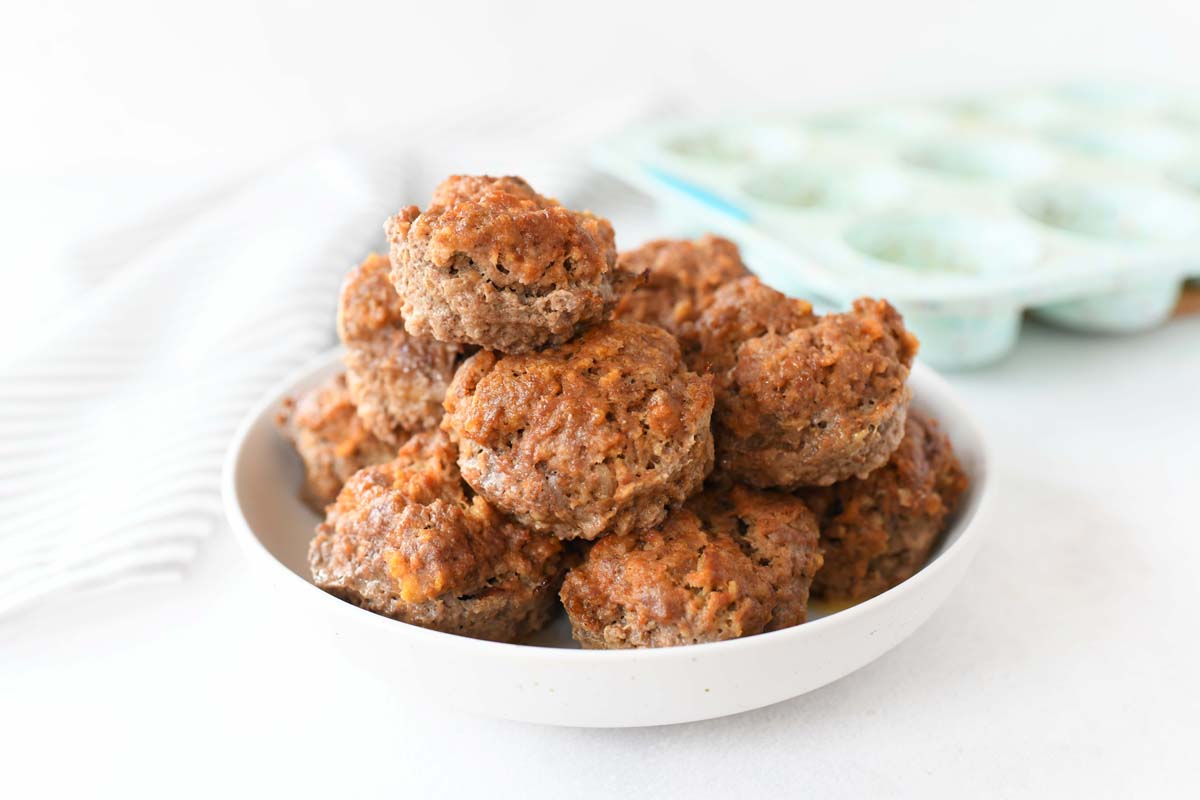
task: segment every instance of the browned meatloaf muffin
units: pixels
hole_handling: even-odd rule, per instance
[[[693,369],[710,371],[719,377],[718,391],[726,373],[734,364],[738,347],[748,340],[771,333],[783,335],[815,324],[817,320],[808,301],[788,297],[764,284],[757,278],[750,276],[731,282],[715,292],[706,308],[697,320],[695,331],[700,350],[693,358]]]
[[[658,524],[668,511],[700,488],[713,463],[710,418],[713,399],[710,381],[684,369],[678,344],[666,331],[654,326],[616,321],[593,327],[572,341],[534,353],[502,356],[489,350],[478,353],[462,365],[448,391],[443,426],[459,441],[462,476],[480,494],[524,524],[563,538],[592,539],[606,532],[621,533]]]
[[[441,431],[416,434],[399,452],[395,460],[360,470],[347,482],[310,545],[309,562],[315,585],[349,602],[389,617],[436,630],[498,641],[515,641],[543,627],[555,610],[555,596],[566,566],[563,546],[557,539],[514,524],[465,487],[456,468],[454,447]]]
[[[390,263],[386,257],[374,253],[347,274],[341,288],[338,311],[338,333],[346,347],[347,384],[360,415],[374,434],[382,440],[397,445],[405,439],[408,433],[433,428],[440,422],[445,391],[463,354],[463,347],[441,342],[427,336],[415,336],[405,330],[401,311],[402,301],[389,280]]]
[[[519,353],[567,340],[585,326],[608,318],[620,295],[633,285],[633,276],[618,268],[612,227],[608,221],[590,213],[570,210],[536,192],[518,177],[451,176],[436,191],[424,213],[411,206],[386,222],[393,268],[390,276],[404,302],[402,310],[408,332],[449,342],[472,344],[507,353]]]
[[[930,418],[910,409],[905,428],[905,436],[887,464],[863,479],[855,478],[827,487],[808,489],[799,493],[819,517],[825,564],[813,583],[814,596],[837,602],[865,600],[907,579],[922,566],[969,482],[953,452],[950,441]]]
[[[717,378],[714,420],[718,468],[731,479],[762,487],[793,489],[814,485],[828,485],[852,476],[863,476],[883,465],[900,441],[911,394],[906,382],[918,342],[905,329],[900,315],[885,301],[858,299],[850,312],[807,319],[806,304],[789,303],[783,296],[749,279],[723,288],[700,320],[705,340],[702,360]]]
[[[677,337],[687,357],[688,352],[696,347],[694,324],[701,311],[708,306],[714,292],[722,286],[750,274],[733,242],[716,236],[706,235],[693,241],[679,240],[656,240],[620,255],[620,264],[629,272],[645,276],[643,284],[620,299],[615,314],[617,318],[659,325]]]
[[[339,374],[295,400],[287,397],[276,420],[284,434],[294,445],[304,464],[305,481],[300,497],[318,513],[324,513],[324,507],[335,499],[344,482],[362,467],[388,460],[394,456],[395,449],[377,438],[367,429],[358,416],[347,389],[344,374]]]
[[[737,486],[728,491],[709,490],[670,515],[662,527],[602,538],[592,546],[581,565],[570,570],[560,593],[570,619],[574,636],[585,648],[604,649],[671,646],[724,640],[792,626],[804,622],[810,585],[821,564],[816,521],[804,503],[789,495]]]

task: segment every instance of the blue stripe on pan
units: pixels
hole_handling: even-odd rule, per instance
[[[749,213],[719,196],[707,190],[686,181],[676,176],[651,166],[644,166],[645,171],[661,183],[694,199],[713,209],[742,222],[747,222],[751,219]]]

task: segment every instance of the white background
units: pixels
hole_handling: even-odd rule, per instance
[[[430,127],[453,126],[456,119],[490,113],[500,123],[531,109],[606,131],[615,123],[602,112],[614,97],[695,109],[817,107],[1096,77],[1141,78],[1188,86],[1200,72],[1200,5],[1192,0],[906,0],[663,2],[619,0],[597,4],[460,0],[299,2],[219,0],[204,2],[40,0],[0,6],[0,179],[0,230],[10,256],[3,268],[21,274],[61,257],[69,242],[117,223],[129,224],[167,198],[259,167],[331,138],[368,133],[403,141]],[[36,296],[6,305],[1,331],[18,329],[14,320],[37,319]]]
[[[590,97],[656,91],[684,95],[707,107],[821,103],[1037,82],[1048,77],[1137,76],[1184,84],[1194,79],[1200,59],[1196,46],[1200,9],[1195,3],[1018,0],[978,3],[953,0],[698,3],[608,2],[603,3],[333,2],[88,3],[45,0],[23,15],[8,4],[0,34],[0,71],[8,120],[0,165],[37,177],[77,174],[79,168],[172,168],[194,163],[209,168],[245,166],[342,132],[443,119],[482,104],[502,111],[505,101],[534,100],[564,114],[587,114]]]
[[[729,720],[644,731],[567,731],[481,720],[425,708],[411,687],[380,686],[346,666],[336,652],[314,651],[303,620],[289,619],[262,602],[230,543],[215,537],[183,585],[64,601],[0,622],[0,775],[11,796],[198,794],[247,790],[323,795],[1195,796],[1200,780],[1195,487],[1200,482],[1200,322],[1121,339],[1084,338],[1027,325],[1017,354],[994,370],[952,377],[996,442],[1003,525],[993,530],[964,586],[916,637],[870,667],[814,695]],[[0,226],[6,287],[36,286],[29,276],[51,281],[56,259],[76,237],[134,218],[163,199],[331,138],[364,131],[394,135],[452,124],[466,114],[534,108],[578,122],[614,96],[713,108],[841,104],[867,99],[1041,83],[1081,75],[1155,78],[1175,85],[1200,77],[1200,3],[911,2],[608,4],[318,3],[38,3],[36,8],[6,5],[0,20]],[[7,335],[27,333],[36,299],[7,287],[0,307]]]

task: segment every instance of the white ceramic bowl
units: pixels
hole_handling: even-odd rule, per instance
[[[584,651],[572,643],[564,615],[530,645],[500,644],[431,631],[379,616],[334,598],[309,583],[305,550],[317,517],[296,499],[302,475],[299,461],[272,423],[282,397],[309,389],[340,369],[340,352],[332,351],[272,390],[247,416],[230,446],[223,473],[223,500],[234,534],[269,594],[279,600],[279,613],[296,614],[325,623],[334,640],[359,667],[381,676],[399,692],[412,692],[484,715],[551,724],[582,726],[647,726],[713,718],[765,706],[814,690],[864,666],[906,638],[934,612],[961,579],[979,545],[987,482],[985,448],[979,431],[943,379],[918,363],[911,376],[916,405],[940,420],[973,482],[953,525],[930,562],[910,580],[866,602],[788,629],[726,642],[650,650]],[[327,637],[314,635],[313,647],[328,646]]]

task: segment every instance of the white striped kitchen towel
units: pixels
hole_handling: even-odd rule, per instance
[[[220,204],[201,206],[119,242],[112,254],[86,252],[81,284],[91,287],[82,302],[9,351],[0,367],[0,615],[64,590],[177,579],[203,539],[220,523],[219,474],[222,453],[243,412],[273,381],[332,344],[337,285],[348,266],[382,242],[381,223],[391,205],[406,194],[397,174],[342,149],[326,148],[297,159],[220,197]],[[381,196],[380,185],[390,182],[390,197]]]

